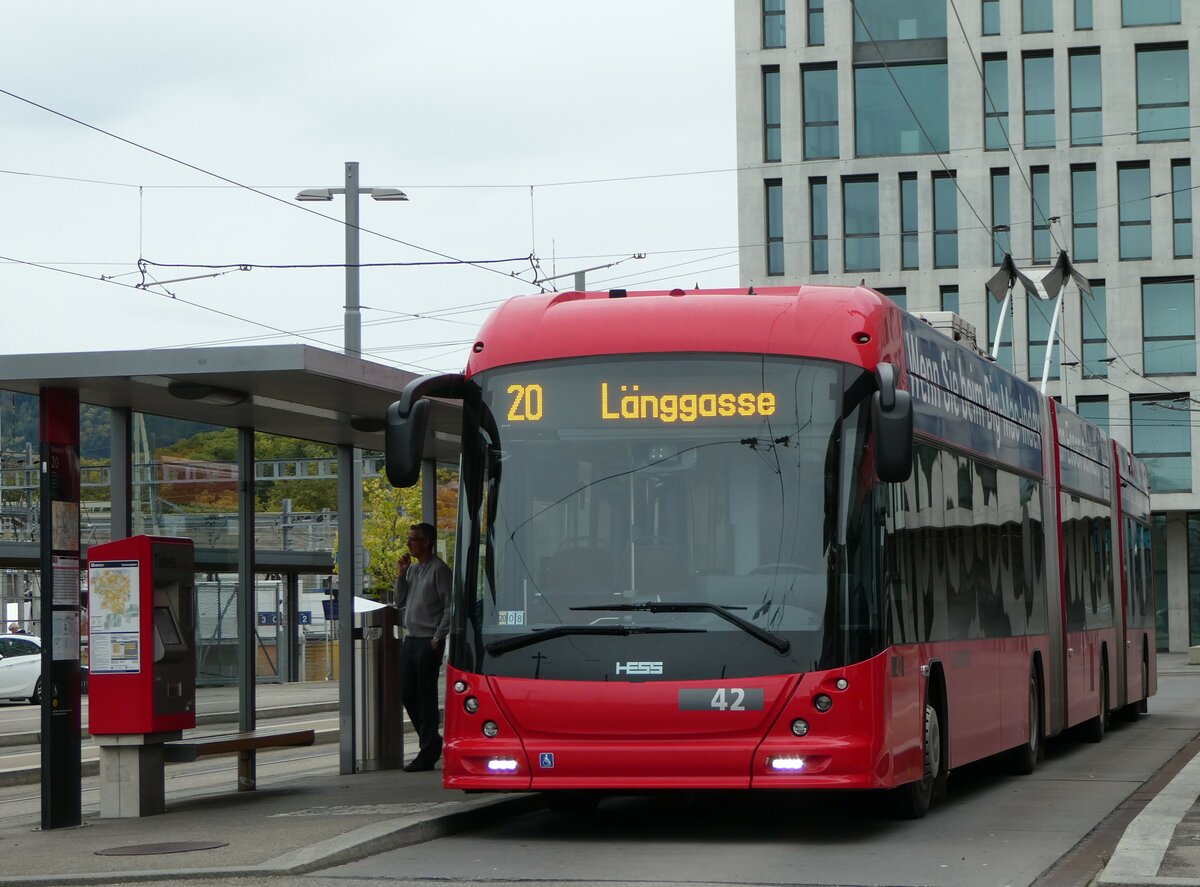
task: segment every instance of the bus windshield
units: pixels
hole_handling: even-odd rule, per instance
[[[868,597],[874,580],[846,554],[847,506],[862,506],[872,485],[860,470],[866,437],[860,408],[846,395],[845,376],[862,388],[863,371],[826,362],[775,357],[660,355],[548,362],[486,371],[474,376],[465,395],[460,550],[455,587],[455,666],[487,674],[548,679],[595,680],[690,680],[805,671],[844,656],[830,627],[850,620],[871,623],[843,605],[850,572]]]

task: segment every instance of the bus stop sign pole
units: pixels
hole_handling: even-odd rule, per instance
[[[41,751],[41,827],[51,829],[78,826],[81,822],[81,725],[79,497],[80,483],[79,449],[80,443],[78,391],[57,388],[40,389],[40,513],[41,593],[40,609],[42,654]]]

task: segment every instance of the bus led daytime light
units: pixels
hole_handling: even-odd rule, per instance
[[[468,714],[475,714],[479,708],[479,700],[475,697],[471,696],[464,699],[464,708]]]
[[[499,731],[497,724],[494,722],[489,720],[484,723],[482,727],[482,731],[485,736],[489,738],[493,738],[497,736]]]
[[[467,691],[468,687],[466,682],[462,680],[459,680],[454,683],[453,688],[456,693],[463,693]]]
[[[515,759],[509,758],[493,758],[488,761],[487,768],[491,771],[496,771],[511,772],[518,770],[518,763]]]
[[[819,712],[828,712],[832,706],[832,699],[827,695],[821,694],[814,697],[814,705]]]
[[[791,725],[791,729],[794,735],[804,737],[809,731],[809,724],[803,719],[798,718],[793,721]]]
[[[780,771],[793,772],[802,770],[804,766],[804,758],[796,756],[782,756],[769,759],[769,765],[772,770]]]

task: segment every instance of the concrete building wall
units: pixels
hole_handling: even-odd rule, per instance
[[[741,283],[757,287],[817,281],[905,289],[908,309],[938,310],[940,287],[958,286],[961,315],[978,330],[981,347],[990,340],[985,283],[993,274],[991,173],[999,167],[1010,171],[1011,251],[1019,267],[1040,279],[1051,267],[1031,265],[1034,209],[1028,184],[1031,167],[1049,167],[1051,261],[1062,248],[1073,254],[1071,167],[1090,164],[1096,167],[1098,261],[1077,262],[1080,272],[1105,285],[1109,366],[1107,378],[1083,378],[1082,329],[1087,309],[1073,285],[1064,298],[1059,355],[1061,377],[1046,389],[1074,408],[1078,398],[1107,397],[1111,436],[1134,450],[1130,398],[1184,395],[1167,418],[1190,432],[1190,455],[1200,453],[1200,385],[1195,372],[1178,375],[1145,374],[1142,283],[1153,278],[1194,278],[1200,241],[1193,223],[1191,256],[1174,258],[1172,161],[1190,161],[1192,188],[1200,184],[1200,55],[1200,2],[1181,0],[1181,24],[1121,27],[1121,0],[1093,0],[1093,29],[1074,29],[1074,0],[1053,0],[1054,31],[1022,34],[1020,0],[999,0],[1000,35],[983,37],[980,0],[947,5],[945,49],[949,102],[949,151],[939,154],[855,157],[855,69],[869,53],[852,42],[853,4],[825,2],[825,46],[806,46],[806,0],[786,0],[787,47],[763,49],[762,0],[737,0],[735,20]],[[1165,44],[1188,46],[1189,139],[1141,143],[1138,136],[1137,48]],[[1189,627],[1187,512],[1200,512],[1200,460],[1191,459],[1190,491],[1154,493],[1151,507],[1167,517],[1170,649],[1184,649],[1200,626]],[[842,178],[857,175],[878,175],[880,269],[868,272],[844,271]],[[838,158],[805,161],[801,69],[814,64],[837,65]],[[1118,164],[1149,163],[1152,259],[1120,261]],[[1070,50],[1099,48],[1102,73],[1102,144],[1071,146]],[[1023,52],[1053,53],[1055,147],[1025,149]],[[1009,150],[984,150],[984,95],[981,57],[1001,53],[1008,58]],[[957,180],[958,268],[933,268],[933,176],[952,169]],[[809,180],[821,175],[828,181],[829,274],[813,274],[810,260]],[[919,268],[900,269],[900,173],[917,174]],[[778,66],[780,73],[782,155],[779,162],[764,162],[762,67]],[[765,185],[769,179],[783,183],[783,275],[767,275]],[[1015,373],[1040,381],[1042,366],[1029,367],[1027,326],[1030,308],[1018,287],[1010,321]],[[1194,283],[1191,330],[1200,323]]]

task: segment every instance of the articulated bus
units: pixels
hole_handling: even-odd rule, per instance
[[[446,699],[445,787],[477,791],[546,790],[563,802],[622,792],[707,788],[884,790],[898,814],[920,817],[952,768],[1003,753],[1019,773],[1035,769],[1044,739],[1074,726],[1098,741],[1115,709],[1138,713],[1154,690],[1153,600],[1146,468],[1087,423],[981,355],[866,287],[805,286],[744,291],[574,292],[513,298],[483,325],[465,371],[415,380],[388,413],[387,470],[392,483],[409,486],[419,477],[432,397],[461,400],[463,411],[460,511]]]

